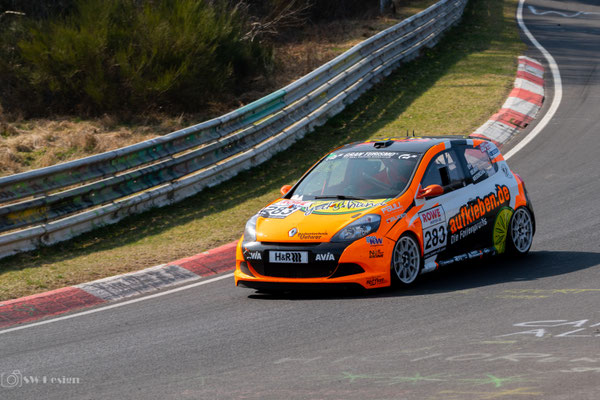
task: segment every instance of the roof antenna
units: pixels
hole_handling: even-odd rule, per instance
[[[412,135],[414,137],[415,137],[415,133],[413,128]]]
[[[409,131],[407,128],[406,134],[407,138],[409,135]]]

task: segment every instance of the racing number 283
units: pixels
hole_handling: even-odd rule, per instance
[[[446,241],[446,230],[444,225],[439,225],[441,226],[425,231],[425,251],[432,249],[445,245]]]

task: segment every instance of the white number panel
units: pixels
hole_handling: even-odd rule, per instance
[[[425,258],[443,251],[446,247],[448,237],[447,232],[447,226],[445,213],[442,206],[438,206],[418,213],[422,223],[424,244],[424,256]]]

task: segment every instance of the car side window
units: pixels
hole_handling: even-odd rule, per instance
[[[473,183],[477,183],[495,174],[497,170],[497,166],[492,163],[487,152],[486,151],[482,151],[478,148],[466,147],[464,153],[466,164]]]
[[[437,184],[443,187],[445,193],[466,186],[466,177],[455,153],[451,150],[440,153],[440,154],[431,161],[427,169],[421,184],[423,188],[433,184]]]

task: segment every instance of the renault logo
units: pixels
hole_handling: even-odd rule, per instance
[[[298,229],[296,228],[291,229],[288,233],[289,237],[293,237],[298,231]]]

